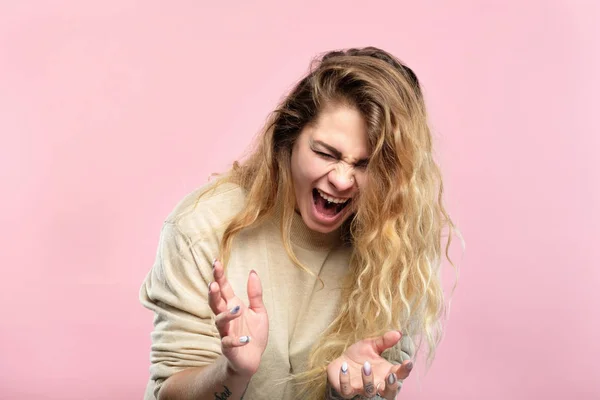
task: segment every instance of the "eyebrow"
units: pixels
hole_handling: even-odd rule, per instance
[[[319,145],[323,147],[332,153],[335,157],[340,159],[342,158],[342,154],[339,150],[332,146],[326,143],[319,140],[311,140],[311,144],[313,145],[315,144]],[[369,159],[370,158],[363,158],[365,159],[360,159],[356,164],[364,163],[368,163]]]

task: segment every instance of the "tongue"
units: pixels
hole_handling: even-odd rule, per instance
[[[333,203],[330,203],[324,199],[320,196],[317,196],[316,201],[316,208],[318,212],[327,216],[335,216],[338,212],[337,208],[337,204]]]

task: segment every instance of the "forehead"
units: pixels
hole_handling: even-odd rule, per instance
[[[321,111],[310,132],[311,139],[321,141],[335,147],[345,155],[356,157],[365,157],[368,152],[368,148],[367,125],[361,113],[355,108],[342,105],[328,106]]]

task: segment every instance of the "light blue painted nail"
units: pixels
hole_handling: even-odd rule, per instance
[[[241,338],[239,339],[241,343],[246,343],[250,342],[250,337],[248,336],[241,336],[243,337],[239,337]]]
[[[371,364],[367,361],[366,360],[363,366],[363,369],[365,376],[370,376],[372,371],[371,366]]]
[[[342,367],[341,365],[341,370],[343,374],[347,374],[348,369],[348,365],[347,362],[343,362]]]
[[[396,381],[396,375],[394,373],[390,373],[387,380],[388,382],[388,384],[393,385]]]
[[[237,314],[239,312],[240,308],[239,304],[238,306],[236,306],[230,310],[230,313],[233,314]]]

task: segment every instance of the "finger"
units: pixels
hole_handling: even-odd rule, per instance
[[[369,398],[375,397],[376,393],[374,382],[374,378],[371,365],[367,360],[362,367],[362,375],[363,387],[365,395]]]
[[[239,305],[227,311],[219,314],[217,316],[215,319],[215,324],[220,333],[221,337],[228,336],[228,331],[227,329],[229,322],[237,318],[241,315],[243,311]]]
[[[386,377],[384,390],[381,396],[386,399],[391,400],[395,400],[400,388],[400,384],[395,373],[393,368]]]
[[[223,338],[222,337],[221,343],[222,341],[222,346],[224,349],[244,346],[248,344],[251,340],[252,339],[248,336],[235,337],[233,336],[227,336]]]
[[[397,369],[396,375],[398,379],[402,380],[407,378],[410,374],[411,370],[412,370],[414,365],[412,361],[408,360],[407,360],[403,362],[399,368],[396,367]]]
[[[387,331],[384,335],[377,338],[373,340],[374,350],[379,354],[397,344],[400,339],[401,339],[402,335],[399,331]]]
[[[226,277],[223,265],[219,260],[215,260],[213,264],[213,275],[215,280],[219,285],[221,289],[221,294],[226,302],[231,300],[235,295],[233,290]]]
[[[350,371],[346,362],[343,362],[342,366],[341,366],[339,374],[340,388],[340,393],[343,398],[352,398],[354,395],[354,390],[351,385]]]
[[[247,290],[249,302],[249,308],[256,312],[262,312],[266,311],[263,301],[262,296],[262,286],[260,280],[255,270],[251,270],[248,280],[247,286]]]
[[[226,311],[227,311],[227,304],[223,299],[220,290],[219,284],[215,282],[211,282],[209,285],[209,305],[214,314],[217,315]]]

